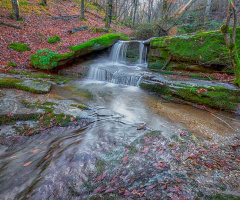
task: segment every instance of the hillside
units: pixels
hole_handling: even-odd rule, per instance
[[[49,0],[47,6],[40,5],[41,0],[19,0],[21,20],[17,22],[12,18],[12,6],[10,1],[1,1],[0,6],[0,70],[3,71],[10,69],[5,67],[10,62],[17,63],[17,68],[30,67],[29,55],[34,54],[37,50],[45,48],[56,51],[60,54],[70,52],[69,46],[80,44],[87,41],[92,38],[99,37],[105,33],[96,33],[96,27],[104,27],[105,23],[103,19],[105,14],[95,6],[88,4],[86,5],[85,20],[81,20],[79,17],[73,18],[70,17],[54,19],[55,16],[72,15],[80,15],[80,6],[78,1],[57,1]],[[112,32],[122,32],[129,35],[133,32],[129,29],[121,26],[114,21],[112,22],[111,27]],[[10,43],[20,43],[26,44],[30,47],[30,51],[19,52],[9,47]],[[68,32],[75,27],[88,26],[88,30],[82,31],[78,31],[72,34]],[[55,36],[60,36],[60,41],[54,44],[51,44],[47,42],[49,38]],[[21,28],[12,27],[8,26],[10,24]]]

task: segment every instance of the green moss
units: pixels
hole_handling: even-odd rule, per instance
[[[168,59],[170,54],[172,57],[172,61],[176,60],[190,64],[207,65],[216,65],[227,66],[231,63],[229,57],[229,53],[224,40],[223,34],[219,31],[211,31],[209,32],[204,32],[193,35],[183,35],[171,37],[164,37],[153,39],[151,42],[151,47],[149,55],[150,67],[151,68],[155,68],[159,67],[158,69],[164,65]],[[236,44],[240,44],[240,27],[238,27],[237,30]],[[237,53],[239,50],[240,46],[237,46]],[[158,59],[160,63],[154,64]]]
[[[80,109],[84,109],[84,110],[88,109],[86,106],[82,105],[78,104],[80,105],[75,104],[71,104],[70,106],[79,108]]]
[[[70,46],[69,48],[73,51],[65,54],[59,54],[56,52],[51,51],[53,50],[45,49],[39,50],[34,54],[30,56],[31,60],[31,64],[36,68],[44,69],[49,70],[66,63],[72,59],[89,53],[94,51],[101,50],[110,46],[115,42],[122,37],[118,34],[105,34],[103,36],[89,40],[90,41],[74,46]]]
[[[31,60],[31,64],[36,68],[44,69],[48,69],[48,70],[53,68],[57,66],[57,62],[52,60],[55,58],[59,55],[57,52],[53,52],[52,50],[46,49],[41,49],[43,50],[39,50],[34,54],[30,56]]]
[[[8,72],[8,73],[15,74],[20,74],[20,72],[19,71],[11,70],[9,71]]]
[[[25,107],[35,109],[42,109],[46,112],[40,113],[39,112],[38,118],[39,120],[38,125],[44,127],[61,126],[65,126],[71,124],[69,123],[73,123],[73,120],[77,121],[81,119],[78,117],[74,117],[70,115],[66,115],[63,113],[59,114],[55,114],[54,111],[54,105],[56,105],[56,103],[52,102],[47,102],[39,101],[39,100],[33,103],[23,100],[22,103]]]
[[[160,95],[164,95],[164,97],[170,99],[170,100],[175,98],[180,99],[194,103],[195,103],[222,110],[231,111],[236,111],[237,106],[240,102],[240,91],[236,90],[230,90],[226,88],[222,87],[211,87],[207,88],[201,87],[187,87],[183,85],[171,85],[151,84],[153,85],[141,83],[140,86],[141,88],[151,92],[154,92]],[[200,89],[206,89],[206,91],[202,92],[201,91]]]
[[[13,124],[14,124],[18,121],[26,121],[30,120],[37,121],[38,117],[38,114],[36,113],[31,113],[29,114],[15,114],[13,115],[14,116],[8,117],[5,115],[0,115],[0,125]]]
[[[10,88],[22,90],[27,91],[34,93],[42,94],[43,93],[48,93],[46,92],[32,88],[21,84],[23,81],[19,79],[6,78],[2,78],[1,80],[0,78],[0,88]]]
[[[207,199],[205,200],[240,200],[240,197],[235,196],[231,195],[220,194],[217,194],[213,195],[204,197]]]
[[[9,48],[13,49],[19,52],[29,51],[32,49],[26,44],[24,44],[20,42],[18,43],[13,43],[9,44]]]
[[[48,42],[50,44],[55,44],[61,40],[62,39],[58,36],[56,35],[52,37],[48,37],[47,43]]]
[[[99,49],[104,48],[110,46],[116,41],[120,38],[120,36],[116,34],[104,34],[103,36],[89,40],[89,41],[75,46],[71,46],[69,47],[72,51],[82,53],[80,52],[85,51],[89,52],[95,50],[101,50]]]
[[[17,67],[17,64],[13,62],[9,62],[7,66],[12,67]]]

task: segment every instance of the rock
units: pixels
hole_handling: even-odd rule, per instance
[[[88,26],[80,26],[82,27],[77,27],[72,29],[68,31],[71,35],[72,34],[78,31],[84,31],[88,30]]]
[[[140,124],[137,128],[137,130],[146,130],[146,124]]]
[[[29,80],[23,80],[15,78],[6,77],[2,78],[0,76],[0,88],[10,88],[22,90],[32,92],[32,93],[36,93],[41,94],[50,92],[52,84],[48,82],[44,81],[44,82],[36,80],[32,80],[28,79]]]
[[[164,76],[160,74],[154,75],[151,74],[150,76],[146,76],[140,85],[141,88],[151,92],[153,92],[170,100],[176,101],[189,102],[193,104],[202,105],[222,110],[233,112],[239,115],[240,99],[240,89],[230,84],[220,83],[203,80],[190,79],[182,81],[183,80],[175,80],[168,76]]]
[[[97,29],[96,27],[96,32],[99,33],[104,33],[102,32],[108,33],[109,31],[109,29],[104,27],[98,27]]]
[[[37,93],[46,93],[50,92],[52,84],[48,82],[44,81],[45,82],[33,80],[25,80],[21,83],[17,83],[20,84],[29,88],[31,89],[29,90],[33,90]]]
[[[108,48],[121,38],[122,37],[118,34],[105,34],[100,37],[94,38],[84,43],[79,44],[75,46],[70,46],[71,52],[70,52],[63,54],[59,54],[50,50],[46,49],[39,50],[34,54],[30,56],[31,60],[31,64],[36,68],[44,69],[45,70],[49,70],[65,64],[77,57],[83,56],[90,53]],[[44,59],[49,61],[43,64],[42,60],[44,60]],[[50,59],[48,58],[51,57]]]
[[[149,69],[161,69],[165,64],[170,55],[172,57],[169,66],[176,65],[180,63],[184,66],[191,65],[199,65],[208,70],[217,66],[216,70],[220,71],[231,64],[229,58],[229,54],[225,44],[224,37],[220,31],[212,31],[208,32],[204,32],[193,35],[183,35],[168,37],[159,37],[154,39],[150,41],[149,62]],[[239,43],[240,27],[237,27],[237,43]],[[198,69],[195,66],[194,69]]]

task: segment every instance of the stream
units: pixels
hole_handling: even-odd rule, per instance
[[[207,145],[211,146],[207,151],[215,152],[216,157],[232,154],[232,148],[219,151],[212,151],[212,144],[230,145],[232,141],[239,141],[239,135],[220,120],[209,113],[186,105],[177,105],[163,100],[142,90],[138,86],[146,69],[146,50],[142,49],[141,42],[139,50],[140,54],[138,62],[133,65],[128,65],[124,62],[126,46],[125,41],[121,44],[115,45],[109,60],[99,60],[92,65],[87,78],[83,80],[73,81],[65,86],[55,86],[50,95],[42,95],[43,99],[70,100],[87,105],[91,109],[84,111],[88,117],[80,126],[57,127],[45,130],[41,133],[30,137],[20,135],[17,142],[13,145],[0,145],[0,199],[90,199],[93,195],[103,199],[108,197],[114,199],[132,199],[135,195],[135,199],[193,199],[197,196],[204,199],[204,184],[210,184],[209,194],[217,194],[222,186],[227,194],[240,195],[239,176],[239,162],[231,161],[234,169],[230,169],[230,175],[222,169],[207,167],[211,180],[202,168],[192,167],[200,172],[192,172],[187,162],[199,152],[205,140]],[[189,139],[185,140],[185,150],[181,148],[177,140],[172,144],[174,136],[185,133]],[[182,163],[174,157],[178,152],[184,156]],[[234,129],[239,127],[239,122],[229,120]],[[227,181],[212,182],[214,175]],[[159,135],[145,136],[152,131],[157,131]],[[137,149],[135,154],[129,154],[133,145]],[[227,117],[234,119],[233,115],[217,112]],[[194,133],[205,139],[199,139],[191,134]],[[194,177],[187,179],[191,174],[195,173]],[[240,151],[236,150],[234,155],[238,155]],[[167,190],[164,183],[169,185]],[[230,176],[233,183],[229,182]]]

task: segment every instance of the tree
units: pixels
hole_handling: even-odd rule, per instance
[[[105,26],[106,28],[110,28],[110,26],[112,19],[112,12],[113,4],[113,0],[107,0],[106,15],[106,21]]]
[[[205,13],[206,19],[209,18],[210,14],[210,11],[212,0],[207,0],[207,5],[206,6]]]
[[[236,36],[237,18],[237,11],[234,2],[234,0],[231,0],[231,3],[228,2],[228,0],[226,0],[228,6],[227,17],[224,24],[220,27],[222,34],[223,34],[226,45],[227,46],[231,61],[232,65],[234,69],[235,78],[234,83],[240,87],[240,59],[239,59],[237,50],[236,45]],[[229,24],[230,24],[231,17],[233,14],[233,23],[232,34],[230,34]]]
[[[84,8],[85,10],[84,5],[84,0],[81,0],[81,19],[84,19],[85,18],[84,13],[85,13]]]
[[[172,6],[174,5],[173,1],[171,1],[163,0],[163,4],[162,19],[159,24],[156,25],[158,29],[158,35],[161,36],[166,36],[170,30],[170,29],[174,27],[183,16],[188,10],[192,5],[192,4],[196,2],[198,0],[188,0],[188,2],[174,11],[172,15],[170,11]],[[170,23],[171,21],[171,25]]]
[[[12,0],[13,15],[15,20],[18,21],[20,18],[19,11],[19,7],[18,0]]]

